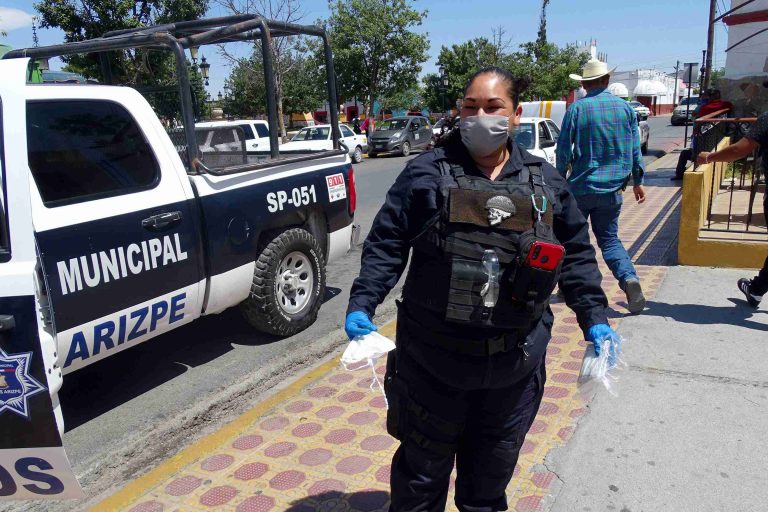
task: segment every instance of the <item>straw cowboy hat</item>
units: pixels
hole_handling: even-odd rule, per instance
[[[594,59],[590,59],[584,66],[582,75],[570,74],[569,77],[574,80],[579,81],[585,81],[594,80],[610,74],[617,68],[615,67],[609,70],[607,63]]]

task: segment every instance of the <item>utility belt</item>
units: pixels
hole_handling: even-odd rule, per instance
[[[471,338],[459,337],[432,329],[426,328],[420,319],[415,319],[411,311],[407,311],[409,305],[405,305],[398,317],[398,324],[402,323],[402,329],[398,334],[438,348],[444,349],[458,354],[477,357],[486,357],[514,350],[521,350],[524,354],[528,351],[527,341],[530,324],[518,329],[502,333],[495,332],[487,337],[482,337],[480,332]]]

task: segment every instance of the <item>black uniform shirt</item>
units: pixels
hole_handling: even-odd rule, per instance
[[[408,263],[411,241],[440,208],[439,180],[441,175],[438,161],[445,154],[439,149],[423,153],[409,162],[389,191],[382,207],[376,217],[363,247],[360,275],[353,283],[347,312],[362,311],[373,317],[376,308],[396,284]],[[518,180],[517,175],[526,164],[541,162],[545,181],[554,189],[557,200],[553,207],[554,219],[553,223],[554,233],[566,251],[559,284],[565,295],[567,304],[575,311],[580,326],[585,333],[593,324],[606,323],[607,298],[601,288],[601,277],[589,237],[588,226],[564,180],[553,166],[523,150],[509,139],[510,158],[495,181]],[[462,144],[458,142],[445,150],[452,160],[461,163],[467,175],[485,176],[477,167]],[[552,324],[552,314],[548,309],[542,320],[549,328]]]

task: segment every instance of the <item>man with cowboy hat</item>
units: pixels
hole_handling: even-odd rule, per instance
[[[631,313],[640,313],[644,308],[645,300],[637,273],[626,250],[618,237],[618,223],[624,191],[631,177],[635,199],[640,203],[645,201],[643,185],[644,163],[642,158],[637,116],[629,103],[607,91],[611,73],[616,69],[609,69],[606,63],[593,58],[585,64],[582,75],[571,74],[570,78],[580,82],[588,94],[570,106],[563,120],[561,132],[557,142],[557,169],[568,181],[582,214],[589,220],[605,261],[627,296],[628,308]]]

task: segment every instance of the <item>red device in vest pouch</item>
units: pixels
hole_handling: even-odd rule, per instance
[[[565,250],[563,246],[558,244],[549,243],[541,241],[534,241],[531,246],[526,260],[526,264],[531,267],[551,271],[555,270],[564,256]]]

